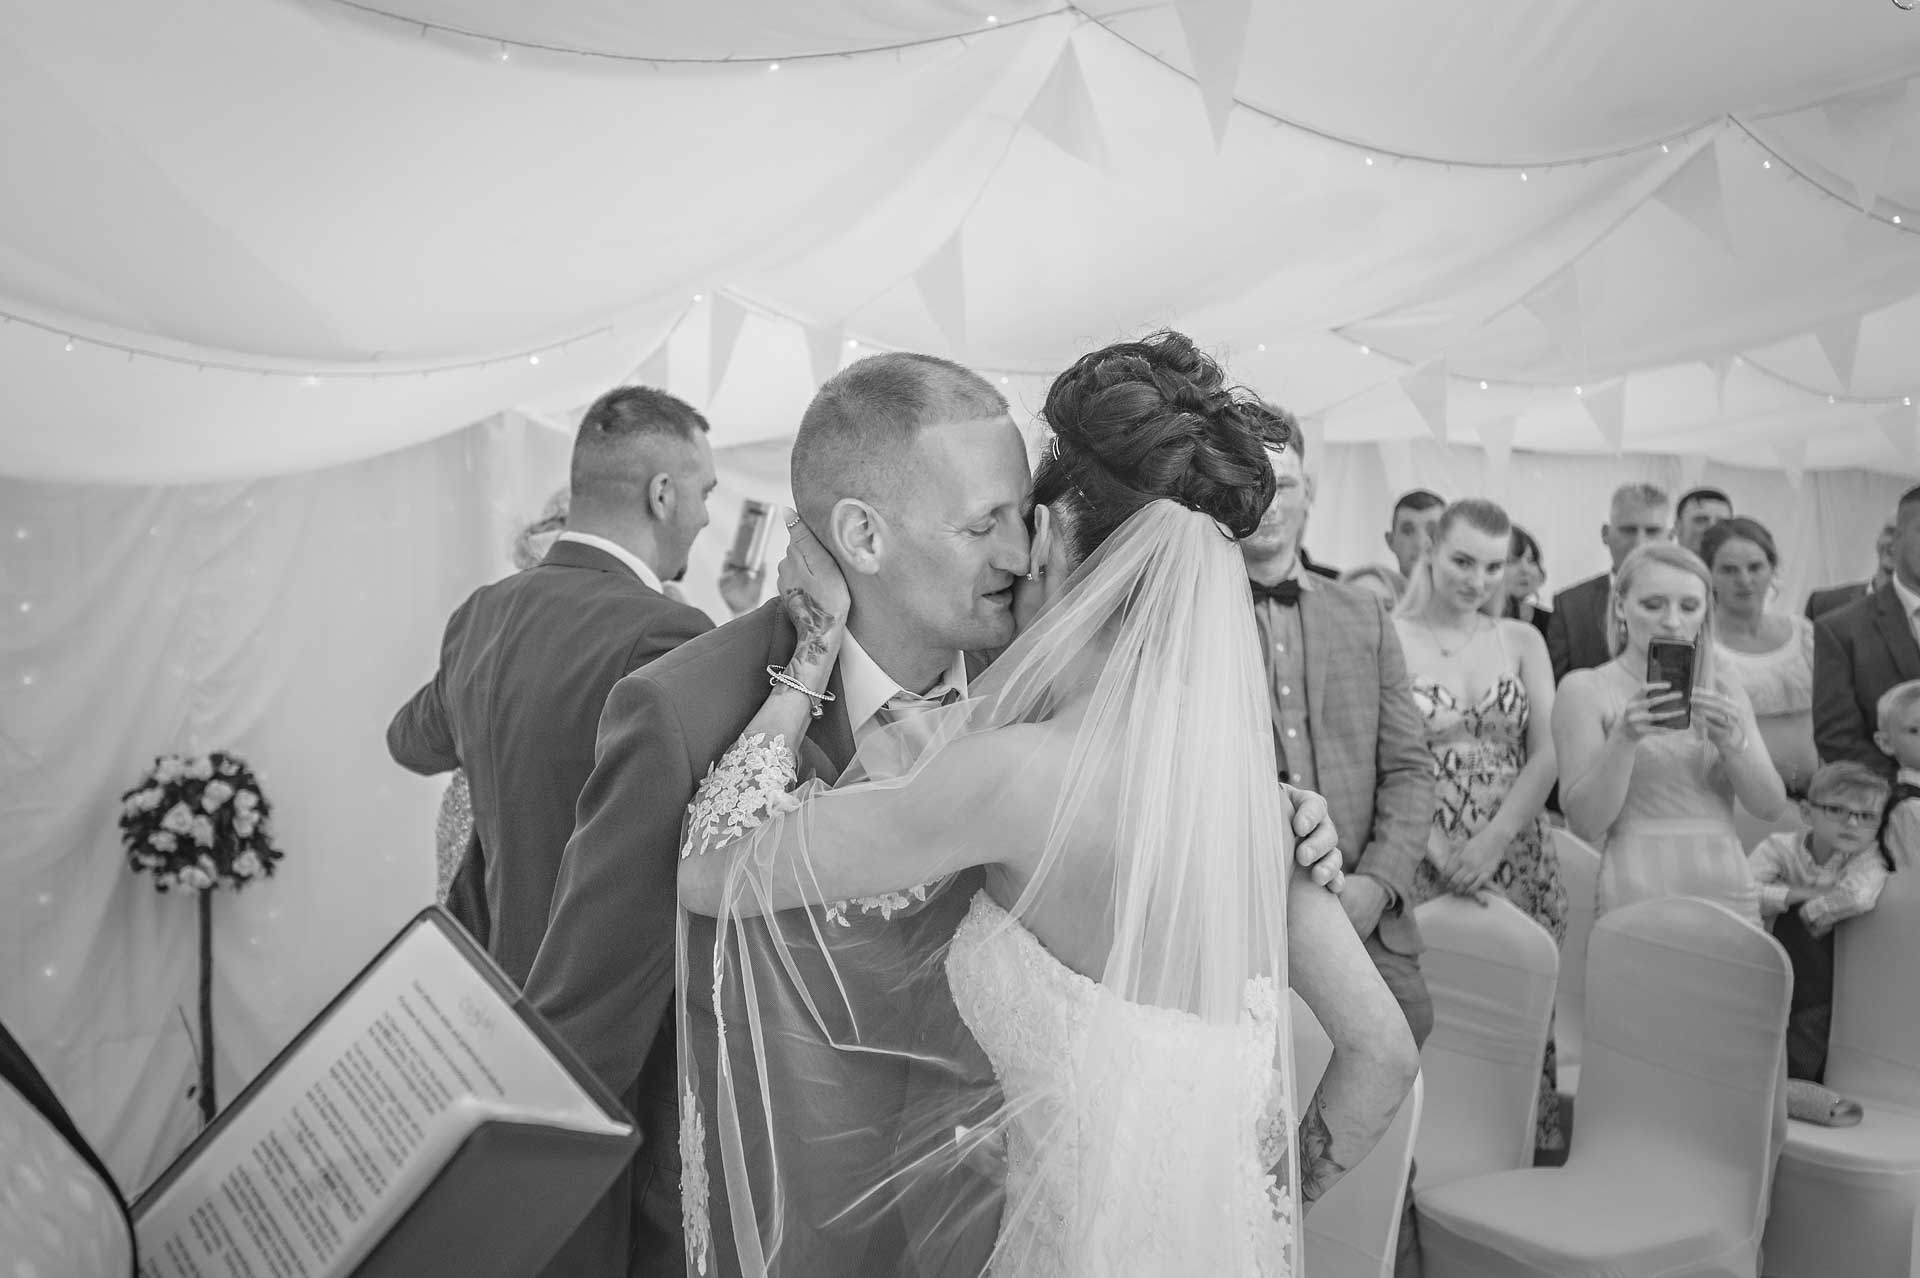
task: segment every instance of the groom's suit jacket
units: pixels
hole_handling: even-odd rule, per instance
[[[777,599],[620,680],[606,701],[592,775],[580,797],[576,827],[562,861],[549,928],[525,989],[530,1000],[641,1121],[645,1139],[630,1176],[602,1201],[547,1272],[552,1275],[681,1275],[685,1263],[680,1236],[677,1056],[674,1020],[676,877],[683,818],[700,782],[760,709],[769,693],[767,666],[784,667],[797,639]],[[848,1139],[857,1124],[888,1112],[906,1085],[904,1069],[890,1065],[864,1074],[844,1053],[822,1053],[820,1075],[787,1108],[835,1139]],[[801,776],[837,779],[854,753],[853,734],[838,698],[812,725],[798,752]],[[976,872],[951,886],[908,923],[872,924],[877,944],[915,943],[919,934],[952,933],[979,879]],[[714,1028],[710,981],[692,980],[687,1012],[695,1043],[703,1113],[714,1114]],[[737,1271],[713,1120],[708,1117],[706,1149],[716,1254],[708,1274],[729,1275]],[[860,1274],[865,1239],[849,1239],[840,1253],[814,1248],[801,1272]],[[710,972],[715,935],[712,920],[692,918],[688,937],[690,969]],[[874,1133],[876,1160],[893,1154],[890,1134]],[[951,1002],[941,973],[928,994]],[[827,691],[842,696],[837,669]]]
[[[1317,784],[1340,836],[1344,868],[1380,879],[1399,895],[1399,907],[1382,915],[1378,933],[1382,946],[1401,955],[1418,954],[1423,946],[1413,914],[1413,876],[1424,854],[1434,810],[1433,766],[1396,632],[1377,599],[1364,590],[1324,579],[1301,592],[1299,604],[1306,672],[1306,697]]]
[[[621,677],[712,627],[707,615],[648,586],[622,561],[598,547],[559,540],[539,565],[478,589],[454,612],[445,629],[438,671],[395,715],[386,734],[391,755],[401,765],[424,775],[465,768],[473,811],[473,834],[449,897],[449,908],[515,982],[524,982],[545,933],[560,857],[573,830],[576,800],[593,767],[595,734],[608,693]]]

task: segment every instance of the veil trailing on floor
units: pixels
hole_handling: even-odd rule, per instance
[[[718,919],[682,918],[683,1145],[691,1259],[703,1272],[929,1274],[1105,1272],[1148,1254],[1212,1259],[1211,1272],[1298,1274],[1284,908],[1292,861],[1289,810],[1277,783],[1267,687],[1242,558],[1216,520],[1164,499],[1141,509],[1075,571],[1069,585],[956,704],[891,726],[867,740],[839,785],[802,784],[737,848]],[[1055,992],[1061,1016],[1021,1018],[1024,977],[1013,963],[1008,998],[972,998],[973,1034],[957,1008],[948,965],[968,954],[1019,955],[1034,983]],[[980,1042],[1015,1044],[1038,1033],[1059,1048],[996,1079]],[[871,867],[901,862],[913,877],[874,883]]]

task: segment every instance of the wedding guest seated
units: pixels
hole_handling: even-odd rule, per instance
[[[1437,493],[1418,487],[1401,495],[1396,501],[1390,515],[1390,524],[1385,536],[1385,543],[1395,559],[1402,578],[1410,578],[1417,563],[1431,541],[1434,526],[1447,502]]]
[[[1811,621],[1887,586],[1893,576],[1893,549],[1896,527],[1890,523],[1881,528],[1876,540],[1876,571],[1870,580],[1815,590],[1810,593],[1805,609],[1805,614]]]
[[[1888,814],[1881,833],[1882,860],[1889,870],[1909,871],[1920,864],[1920,679],[1898,684],[1882,696],[1877,707],[1876,745],[1898,768],[1889,802]]]
[[[1721,489],[1702,487],[1692,489],[1682,495],[1674,508],[1675,522],[1674,533],[1676,541],[1690,551],[1707,559],[1702,552],[1702,540],[1707,531],[1715,525],[1734,516],[1734,510],[1730,499]]]
[[[8,1261],[7,1276],[57,1278],[132,1275],[138,1271],[136,1239],[124,1199],[111,1174],[86,1141],[18,1042],[0,1023],[0,1257]]]
[[[1920,670],[1920,642],[1916,642],[1916,612],[1920,612],[1920,485],[1903,493],[1895,514],[1889,585],[1821,617],[1815,624],[1814,722],[1816,747],[1823,762],[1851,760],[1868,764],[1891,776],[1894,768],[1872,739],[1879,700],[1886,692]]]
[[[1713,574],[1714,627],[1722,670],[1741,685],[1751,702],[1763,740],[1790,798],[1804,795],[1818,761],[1813,740],[1813,624],[1804,618],[1768,611],[1767,604],[1780,561],[1774,538],[1761,523],[1746,517],[1732,517],[1708,529],[1701,541],[1702,557]]]
[[[1813,776],[1800,806],[1808,829],[1775,833],[1760,843],[1749,856],[1762,916],[1793,962],[1794,978],[1787,1042],[1789,1076],[1819,1083],[1823,1077],[1831,1015],[1834,945],[1831,931],[1836,925],[1873,909],[1888,875],[1876,840],[1891,789],[1883,775],[1861,764],[1842,762],[1823,766]]]
[[[1546,581],[1539,545],[1534,537],[1520,525],[1512,524],[1504,588],[1503,615],[1529,624],[1545,637],[1552,615],[1552,610],[1538,602],[1540,592]]]
[[[1542,809],[1557,769],[1550,729],[1555,686],[1543,638],[1526,623],[1498,615],[1506,599],[1503,583],[1511,540],[1511,523],[1501,506],[1482,499],[1463,499],[1444,509],[1431,544],[1394,616],[1434,768],[1435,802],[1425,856],[1413,880],[1416,903],[1446,894],[1478,898],[1497,891],[1563,943],[1569,903],[1556,854],[1547,841]],[[1540,1091],[1536,1149],[1551,1153],[1566,1148],[1561,1128],[1554,1044],[1548,1039]]]
[[[1664,490],[1644,483],[1621,485],[1612,495],[1608,522],[1601,527],[1601,538],[1612,560],[1611,569],[1570,586],[1556,594],[1546,638],[1557,682],[1572,671],[1604,666],[1613,656],[1608,640],[1614,623],[1607,611],[1612,578],[1632,551],[1643,544],[1667,540],[1670,534],[1670,508]]]
[[[1599,668],[1571,672],[1559,687],[1553,714],[1553,732],[1561,774],[1560,800],[1573,834],[1601,848],[1598,912],[1673,894],[1700,897],[1726,906],[1759,926],[1757,895],[1733,816],[1735,796],[1762,821],[1776,819],[1787,800],[1742,688],[1719,671],[1708,572],[1697,556],[1662,540],[1634,549],[1620,566],[1606,612],[1614,658]],[[1689,727],[1676,726],[1685,690],[1648,680],[1648,646],[1657,637],[1696,645]]]
[[[1407,587],[1406,579],[1393,567],[1381,564],[1368,564],[1345,572],[1341,579],[1348,584],[1356,586],[1379,598],[1390,611],[1398,604]]]

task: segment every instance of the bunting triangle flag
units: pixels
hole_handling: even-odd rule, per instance
[[[1233,107],[1250,18],[1251,0],[1175,0],[1175,6],[1186,38],[1193,77],[1199,88],[1217,146],[1223,143]]]
[[[710,302],[710,335],[708,375],[708,403],[715,398],[728,370],[738,338],[746,318],[746,309],[724,293],[714,292]]]
[[[662,338],[652,352],[647,355],[636,368],[630,379],[633,384],[664,390],[669,389],[669,376],[670,368],[669,353],[671,333]]]
[[[1895,138],[1905,119],[1910,81],[1838,98],[1827,103],[1821,109],[1841,153],[1842,165],[1855,191],[1855,201],[1863,211],[1870,211],[1884,183]]]
[[[1816,327],[1814,335],[1834,372],[1843,390],[1850,390],[1861,326],[1861,317],[1857,315],[1836,320]]]
[[[1884,407],[1876,413],[1877,423],[1902,463],[1910,466],[1920,461],[1920,411],[1910,405],[1897,404]]]
[[[1776,441],[1773,445],[1773,450],[1790,485],[1797,493],[1800,489],[1803,481],[1807,452],[1807,440],[1804,434],[1796,433]]]
[[[812,375],[817,389],[840,370],[844,347],[844,327],[838,323],[807,325],[806,332]]]
[[[1570,264],[1557,272],[1521,300],[1521,307],[1544,326],[1564,353],[1576,353],[1582,334],[1582,298],[1575,265]]]
[[[1728,354],[1716,357],[1707,362],[1714,378],[1716,405],[1717,411],[1724,413],[1727,380],[1738,359],[1736,355]]]
[[[1420,415],[1435,439],[1444,444],[1448,438],[1448,375],[1446,359],[1438,358],[1418,365],[1399,378],[1399,385]]]
[[[1614,453],[1622,452],[1624,437],[1626,384],[1624,379],[1600,387],[1587,389],[1581,397],[1584,408]]]
[[[1106,169],[1109,156],[1092,98],[1073,41],[1068,38],[1048,77],[1028,108],[1024,121],[1068,154],[1096,168]]]
[[[1504,486],[1509,472],[1517,419],[1506,417],[1483,422],[1478,425],[1477,432],[1484,452],[1487,478],[1491,486]]]
[[[1723,248],[1731,247],[1719,172],[1718,137],[1705,144],[1655,192],[1658,199]]]
[[[1704,454],[1683,454],[1679,456],[1680,479],[1680,487],[1683,492],[1700,486],[1704,478],[1708,460]]]
[[[966,304],[964,282],[964,264],[961,239],[962,231],[957,229],[915,272],[914,278],[917,289],[955,357],[965,361],[967,348]]]

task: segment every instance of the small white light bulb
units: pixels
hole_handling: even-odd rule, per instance
[[[1763,169],[1770,170],[1772,166],[1770,157],[1766,159],[1763,159],[1762,165]]]
[[[1370,346],[1364,344],[1359,347],[1360,354],[1364,355],[1370,355],[1371,351]]]
[[[541,363],[539,353],[529,354],[529,363],[536,366]]]
[[[73,339],[69,338],[65,341],[64,348],[65,352],[71,352],[76,348]]]
[[[1671,152],[1668,144],[1664,143],[1661,146],[1661,150],[1663,154]]]
[[[1529,181],[1529,176],[1526,171],[1522,170],[1519,176],[1521,181],[1525,182]]]
[[[985,20],[988,25],[997,25],[998,19],[996,15],[990,14],[986,16]]]
[[[1265,352],[1268,346],[1264,343],[1260,343],[1256,345],[1259,352]]]
[[[308,375],[303,380],[305,385],[310,387],[319,385],[319,381],[318,377],[313,375]]]
[[[506,44],[502,43],[499,48],[497,56],[498,60],[502,62],[506,62],[510,60],[510,52]]]
[[[767,69],[771,72],[776,72],[780,70],[780,63],[776,61],[770,63]]]
[[[703,294],[699,293],[695,293],[692,297],[693,302],[698,303],[703,300]]]
[[[1577,384],[1573,389],[1576,396],[1583,396],[1583,387]]]
[[[1489,384],[1485,379],[1478,382],[1480,390],[1485,391],[1489,389]]]
[[[1364,159],[1364,163],[1366,166],[1371,167],[1375,165],[1375,158],[1368,154]]]

